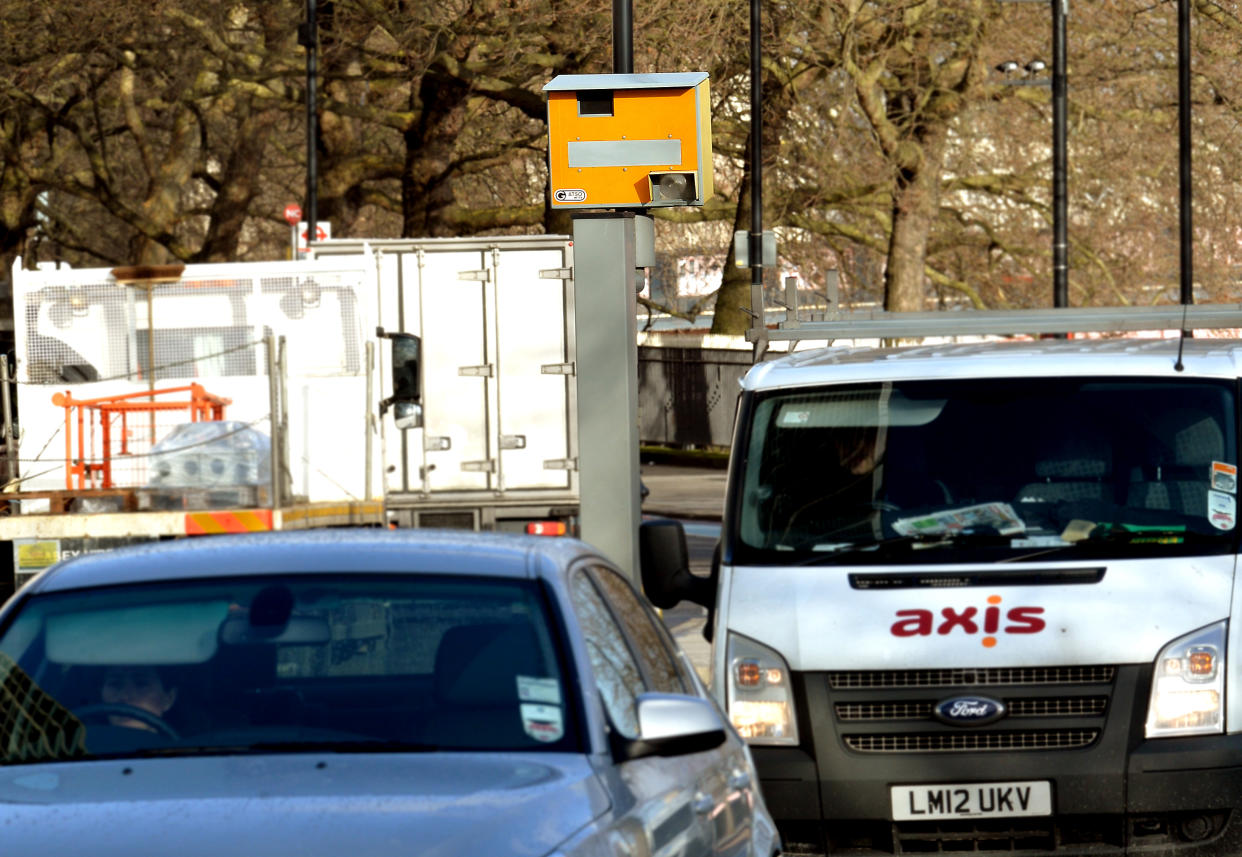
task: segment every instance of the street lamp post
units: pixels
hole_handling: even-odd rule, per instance
[[[1178,72],[1179,126],[1179,215],[1180,237],[1180,302],[1184,305],[1193,304],[1193,263],[1191,126],[1190,9],[1189,0],[1178,0]]]
[[[1066,20],[1068,13],[1068,0],[999,0],[999,2],[1031,2],[1050,3],[1052,32],[1052,67],[1050,80],[1034,81],[1010,81],[1013,83],[1050,86],[1053,118],[1052,129],[1053,239],[1052,243],[1053,293],[1053,307],[1068,307],[1068,301],[1067,174],[1068,170],[1066,128],[1067,124],[1066,41]],[[1010,61],[997,66],[997,70],[1007,74],[1017,70],[1018,63]],[[1036,62],[1026,65],[1027,72],[1035,71]],[[1039,71],[1044,66],[1039,62]]]
[[[762,91],[761,66],[761,17],[760,0],[750,0],[750,142],[751,204],[750,231],[748,237],[748,249],[751,274],[751,306],[759,308],[760,317],[752,320],[753,324],[762,329],[765,323],[763,313],[763,219],[762,198],[763,182],[762,159]],[[764,340],[756,340],[754,358],[756,362],[763,357]]]
[[[307,233],[308,246],[315,241],[318,221],[317,200],[317,108],[316,101],[317,79],[317,13],[316,0],[306,0],[306,21],[299,27],[298,42],[306,49],[306,111],[307,133],[306,217],[308,226]]]
[[[1053,285],[1054,307],[1068,307],[1067,171],[1066,112],[1066,57],[1065,28],[1068,0],[1050,0],[1052,8],[1052,76],[1053,148]]]

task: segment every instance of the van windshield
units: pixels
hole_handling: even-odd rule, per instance
[[[894,382],[781,391],[754,396],[734,549],[736,561],[747,563],[934,563],[1094,557],[1127,557],[1225,553],[1235,549],[1238,495],[1235,386],[1231,381],[1088,378],[1023,379]]]

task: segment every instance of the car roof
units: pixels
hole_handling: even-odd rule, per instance
[[[24,588],[30,594],[130,583],[293,573],[426,573],[520,579],[557,578],[578,558],[600,554],[576,539],[450,530],[344,528],[334,529],[194,537],[119,548],[69,559],[40,574]]]
[[[788,387],[856,382],[925,379],[1091,376],[1238,378],[1242,354],[1242,341],[1230,339],[1168,339],[1136,339],[997,341],[958,344],[939,344],[893,348],[832,346],[803,352],[756,364],[743,379],[743,389],[757,391]],[[1176,370],[1180,348],[1183,369]]]

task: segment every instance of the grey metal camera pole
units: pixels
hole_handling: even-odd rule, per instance
[[[576,214],[573,219],[577,397],[579,432],[579,460],[581,537],[599,549],[637,584],[638,580],[638,529],[641,517],[640,505],[637,412],[636,265],[635,214],[610,212]]]

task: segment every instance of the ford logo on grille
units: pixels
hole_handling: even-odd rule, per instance
[[[947,724],[955,726],[978,726],[995,722],[1006,715],[1006,707],[1003,702],[982,696],[959,696],[942,701],[935,706],[934,714],[937,719]]]

